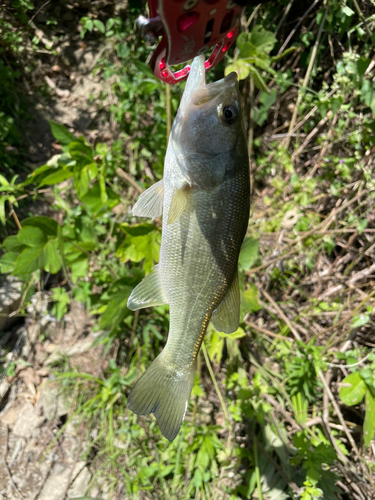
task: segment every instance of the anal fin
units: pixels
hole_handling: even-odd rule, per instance
[[[227,292],[222,301],[212,315],[211,319],[215,329],[221,332],[229,334],[234,332],[238,329],[240,316],[240,294],[238,276],[237,271],[230,287]]]
[[[177,220],[185,210],[188,197],[190,192],[190,188],[189,184],[185,184],[180,188],[174,190],[171,203],[168,214],[168,224],[171,224]]]
[[[139,199],[134,206],[131,213],[135,216],[151,218],[153,220],[161,216],[163,210],[164,188],[163,180],[162,180],[153,185],[140,195]]]
[[[128,308],[133,311],[147,307],[162,305],[167,303],[161,288],[158,268],[158,264],[135,288],[132,292],[128,300],[127,305]]]

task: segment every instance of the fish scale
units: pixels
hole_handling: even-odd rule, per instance
[[[239,251],[248,226],[249,208],[249,168],[246,138],[242,121],[237,77],[233,74],[213,84],[205,85],[203,56],[193,60],[191,71],[172,130],[165,160],[164,179],[144,192],[132,210],[134,215],[155,218],[163,215],[162,237],[159,264],[133,291],[128,301],[128,307],[133,310],[161,304],[170,304],[170,327],[166,346],[138,381],[129,395],[129,409],[140,415],[154,413],[162,433],[171,441],[175,438],[183,422],[195,376],[197,356],[210,319],[219,331],[230,333],[238,328],[239,321],[240,297],[237,270]]]

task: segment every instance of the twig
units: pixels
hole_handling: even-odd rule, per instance
[[[344,429],[344,431],[358,459],[361,459],[359,451],[353,438],[349,430],[340,410],[339,406],[336,401],[331,391],[323,372],[319,369],[318,374],[323,384],[324,388],[327,393],[328,397],[331,401],[336,413],[337,417],[339,418],[340,422]]]
[[[307,9],[296,25],[290,33],[279,50],[277,55],[280,55],[284,50],[287,45],[301,24],[308,15],[313,9],[319,1],[320,0],[315,0],[313,4]]]
[[[14,219],[18,229],[21,230],[22,228],[22,226],[14,209],[13,204],[9,202],[10,208],[11,206],[11,211],[9,215],[12,215]]]
[[[332,115],[332,111],[329,111],[324,118],[319,121],[319,122],[308,135],[302,144],[292,155],[292,159],[300,155],[300,154],[304,149],[313,137],[314,135],[318,133],[319,129],[330,119]]]
[[[10,480],[11,484],[19,496],[22,500],[25,500],[22,494],[21,494],[14,481],[10,470],[8,466],[6,458],[7,458],[8,444],[8,425],[5,424],[5,434],[4,447],[2,460],[3,460],[6,471]]]
[[[259,332],[269,336],[274,337],[278,339],[287,341],[293,343],[294,341],[293,339],[271,332],[271,331],[264,328],[260,327],[254,323],[245,319],[244,318],[244,323],[247,324],[251,328]]]
[[[229,412],[223,397],[216,381],[208,355],[204,342],[202,344],[202,349],[207,367],[213,383],[215,389],[221,404],[227,424],[229,425],[230,418],[229,416]]]
[[[371,351],[369,354],[359,361],[355,363],[351,364],[346,364],[344,365],[331,363],[327,363],[327,365],[331,367],[346,368],[351,368],[359,365],[366,361],[369,357],[369,356],[373,354]]]
[[[130,184],[140,193],[144,192],[143,191],[143,189],[136,183],[132,177],[128,174],[120,167],[117,168],[117,173],[125,180]]]
[[[310,77],[315,61],[321,37],[327,14],[327,8],[326,8],[320,25],[318,33],[310,58],[309,63],[302,85],[302,87],[306,88],[308,84]],[[289,132],[292,130],[295,124],[303,94],[299,92],[297,100],[290,123]],[[289,138],[285,146],[287,150],[290,142]]]
[[[280,317],[286,324],[291,332],[294,336],[296,340],[301,341],[303,341],[302,340],[299,334],[285,314],[282,310],[270,295],[264,289],[260,288],[260,291],[265,297],[273,306],[276,310],[280,316]]]

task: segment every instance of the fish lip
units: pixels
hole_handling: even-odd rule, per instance
[[[182,97],[179,108],[179,112],[180,116],[184,116],[187,111],[192,100],[192,96],[196,90],[206,85],[206,80],[205,75],[206,71],[205,66],[205,59],[203,54],[199,56],[194,58],[192,62],[190,71]]]
[[[215,82],[197,87],[192,93],[190,102],[194,105],[199,105],[208,102],[226,92],[232,87],[237,86],[237,75],[234,71],[224,78]]]

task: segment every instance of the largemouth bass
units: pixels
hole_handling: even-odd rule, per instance
[[[206,85],[204,59],[201,55],[194,59],[178,112],[174,121],[165,159],[164,178],[142,194],[133,209],[133,215],[155,218],[163,216],[162,235],[159,264],[133,291],[128,301],[128,307],[132,310],[164,304],[170,305],[170,330],[165,348],[136,383],[129,396],[128,405],[133,412],[140,415],[154,414],[163,435],[171,441],[176,437],[184,419],[195,376],[197,356],[210,319],[217,330],[228,333],[234,332],[239,327],[240,297],[237,269],[239,252],[247,229],[250,203],[249,168],[246,138],[242,121],[240,100],[236,73],[232,73],[222,80]]]

